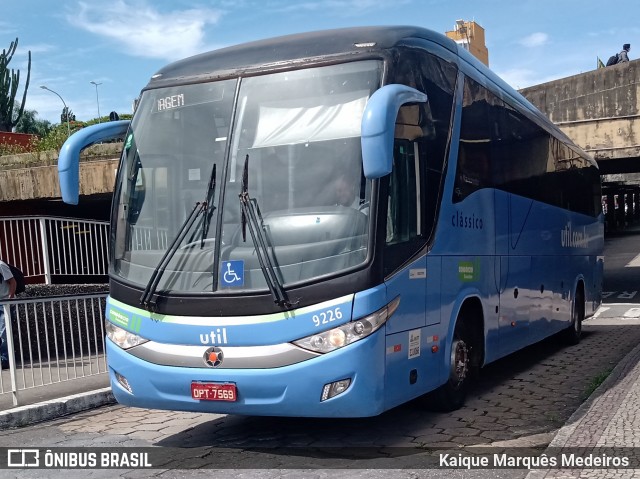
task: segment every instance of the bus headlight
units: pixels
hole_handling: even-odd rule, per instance
[[[107,337],[122,349],[128,349],[148,341],[149,340],[142,337],[117,326],[109,321],[106,321],[106,327]]]
[[[294,341],[293,344],[305,349],[321,353],[327,353],[358,341],[368,336],[380,328],[388,320],[398,307],[401,297],[397,297],[384,307],[368,316],[355,320],[335,328],[322,332]]]

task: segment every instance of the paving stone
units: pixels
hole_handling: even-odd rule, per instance
[[[497,418],[497,417],[493,416],[483,415],[478,415],[480,416],[475,416],[470,422],[470,424],[476,424],[480,425],[481,424],[483,425],[488,423],[492,423],[496,422]]]
[[[454,438],[457,436],[464,436],[462,437],[475,436],[481,433],[480,429],[469,427],[460,427],[456,428],[449,428],[444,430],[442,434],[447,434],[453,436]]]
[[[480,415],[484,414],[484,412],[475,408],[468,404],[466,404],[466,407],[450,413],[451,418],[457,418],[461,420],[469,420],[474,418]]]
[[[501,424],[511,427],[528,425],[528,421],[525,420],[520,418],[504,418],[497,421],[500,425]]]
[[[517,418],[521,415],[517,412],[515,412],[512,410],[508,411],[502,412],[497,416],[498,422],[499,421],[506,418]],[[522,405],[523,404],[518,405],[521,407]],[[492,416],[495,417],[497,417],[496,416]]]
[[[446,441],[442,442],[434,442],[427,445],[425,445],[431,448],[443,448],[441,449],[451,448],[455,450],[459,448],[459,444],[457,442]]]
[[[148,424],[146,423],[142,423],[144,424],[139,424],[135,426],[135,429],[139,431],[156,431],[156,432],[164,428],[163,424],[152,423]]]
[[[459,419],[458,418],[450,417],[444,417],[440,420],[439,420],[435,423],[438,428],[442,428],[444,429],[454,427],[464,427],[465,423]]]
[[[429,445],[433,443],[440,443],[450,441],[454,436],[447,434],[442,434],[436,433],[438,434],[428,434],[419,436],[415,438],[415,442],[422,444]]]
[[[508,431],[483,431],[480,435],[481,438],[485,438],[494,441],[510,439],[513,439],[514,437],[512,433]]]
[[[157,431],[143,431],[137,430],[128,435],[137,439],[143,439],[151,441],[155,441],[157,439],[161,438],[163,435]]]
[[[482,444],[488,444],[487,439],[480,436],[470,436],[468,437],[459,437],[455,438],[455,442],[461,445],[466,446],[472,446]]]

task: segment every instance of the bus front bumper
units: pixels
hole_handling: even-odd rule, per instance
[[[382,330],[362,340],[340,349],[305,361],[284,367],[261,369],[236,369],[179,367],[154,364],[136,357],[115,345],[112,341],[107,340],[107,355],[112,391],[117,401],[124,405],[148,408],[243,415],[311,417],[364,417],[377,415],[384,411],[385,337]],[[235,402],[192,399],[191,382],[210,383],[231,383],[235,385],[237,396]],[[324,385],[345,379],[352,381],[346,391],[332,398],[321,401]],[[121,384],[123,377],[130,391]]]

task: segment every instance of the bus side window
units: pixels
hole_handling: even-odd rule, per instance
[[[395,134],[395,139],[405,139],[411,141],[421,138],[426,139],[433,139],[435,136],[435,132],[433,120],[428,103],[424,105],[412,104],[402,106],[399,110],[396,121]]]
[[[423,176],[419,159],[419,147],[418,143],[397,138],[394,147],[394,160],[393,169],[388,178],[386,228],[386,241],[384,266],[385,274],[389,274],[405,262],[407,258],[420,249],[426,241],[423,233],[422,202],[424,198],[421,192],[424,188]]]
[[[146,173],[143,169],[140,159],[138,157],[135,163],[135,170],[128,183],[129,188],[128,221],[132,224],[136,224],[140,215],[145,200],[146,192],[145,186],[146,187],[144,178]]]
[[[491,150],[494,146],[495,140],[495,129],[492,123],[493,116],[491,112],[494,100],[488,91],[471,79],[466,77],[465,81],[458,159],[453,198],[454,202],[462,201],[473,192],[491,185]]]
[[[420,186],[414,152],[414,143],[401,140],[397,140],[394,146],[394,163],[392,172],[389,179],[389,187],[387,221],[387,244],[393,244],[410,240],[414,238],[420,233],[419,208],[418,202]]]

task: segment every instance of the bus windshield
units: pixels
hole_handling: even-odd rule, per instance
[[[239,292],[271,289],[273,280],[282,287],[340,273],[363,264],[368,255],[371,182],[363,177],[360,144],[360,128],[363,110],[370,95],[380,86],[383,62],[370,60],[251,77],[149,90],[143,93],[124,147],[114,206],[112,255],[115,275],[144,288],[163,262],[156,290],[167,292]],[[249,229],[240,199],[242,191],[252,204]],[[260,242],[249,232],[258,227]]]

